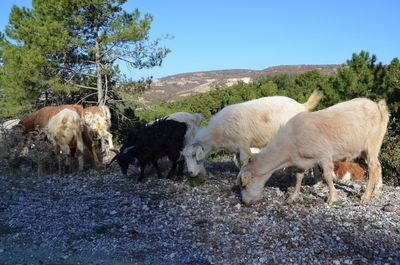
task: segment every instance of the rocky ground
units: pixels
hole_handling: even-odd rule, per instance
[[[236,172],[231,163],[212,163],[208,165],[215,177],[200,184],[190,180],[178,181],[148,177],[144,183],[137,183],[134,177],[129,179],[119,174],[118,169],[98,171],[91,170],[61,178],[51,175],[40,177],[9,175],[0,175],[0,264],[200,264],[400,264],[400,187],[384,186],[382,196],[374,199],[367,205],[360,205],[360,197],[366,185],[352,185],[336,184],[341,199],[335,206],[328,206],[324,201],[328,194],[327,187],[315,188],[308,183],[304,183],[300,200],[295,205],[285,205],[284,201],[292,190],[293,179],[285,180],[275,178],[267,184],[264,194],[264,202],[247,208],[238,201],[238,190],[234,185]]]

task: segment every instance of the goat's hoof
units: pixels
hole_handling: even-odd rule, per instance
[[[295,202],[295,198],[289,198],[284,202],[289,205],[294,203]]]
[[[174,180],[177,181],[181,181],[183,178],[183,176],[176,176]]]
[[[361,198],[361,203],[363,204],[367,204],[369,202],[370,198],[370,196],[366,196],[364,194]]]
[[[337,200],[336,196],[334,197],[330,197],[329,195],[328,200],[328,202],[327,200],[328,205],[333,205]]]
[[[379,197],[380,193],[381,193],[380,189],[374,189],[371,195],[371,196],[375,198]]]

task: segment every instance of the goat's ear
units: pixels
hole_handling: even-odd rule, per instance
[[[249,181],[249,177],[245,174],[242,175],[240,181],[241,179],[241,187],[245,187],[248,183]]]
[[[198,147],[196,151],[196,160],[199,161],[203,160],[205,157],[204,151],[202,147]]]

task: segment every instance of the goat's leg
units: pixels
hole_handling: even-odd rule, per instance
[[[322,187],[323,183],[322,174],[320,171],[320,169],[318,165],[314,166],[312,170],[313,170],[313,173],[315,180],[314,188],[318,188]]]
[[[233,159],[234,164],[240,169],[240,155],[239,153],[235,153]]]
[[[94,143],[92,137],[89,132],[86,126],[84,126],[82,133],[82,139],[83,143],[85,146],[92,154],[93,159],[95,163],[95,167],[98,168],[100,163],[96,152]]]
[[[108,132],[107,131],[107,135],[108,141],[109,149],[113,149],[114,147],[113,148],[112,134]]]
[[[176,170],[177,166],[177,162],[175,161],[171,162],[173,163],[171,168],[167,176],[167,178],[170,178],[168,179],[172,178],[172,177]]]
[[[144,173],[146,165],[147,164],[142,163],[140,166],[140,175],[138,179],[139,182],[142,182],[144,179]]]
[[[378,176],[377,177],[377,181],[372,194],[373,197],[377,197],[379,196],[382,189],[383,184],[382,175],[382,170],[380,162],[378,160],[377,167],[377,172]]]
[[[300,192],[302,182],[304,175],[305,172],[301,172],[296,174],[296,182],[294,191],[286,201],[287,204],[291,204],[295,202],[295,201],[298,197]]]
[[[369,202],[371,196],[378,196],[382,185],[381,165],[377,159],[374,159],[368,162],[369,179],[368,182],[367,187],[364,193],[361,198],[361,203],[365,204]]]
[[[177,179],[181,179],[183,177],[184,161],[184,160],[180,161],[178,163],[178,169],[176,177],[177,175]]]
[[[333,170],[333,163],[329,163],[329,165],[323,165],[323,174],[328,186],[329,190],[329,194],[327,202],[330,206],[331,205],[337,201],[337,192],[334,186],[332,174]]]
[[[152,162],[153,166],[157,169],[156,170],[158,177],[159,178],[160,178],[161,180],[162,176],[161,172],[158,166],[157,160],[152,160]]]
[[[250,148],[245,149],[241,149],[239,155],[240,155],[239,160],[239,169],[243,167],[244,165],[248,164],[250,156],[251,156],[251,153]]]
[[[79,165],[78,170],[79,172],[83,171],[83,162],[84,164],[83,154],[79,154],[81,155],[78,155],[78,167]]]
[[[64,156],[60,154],[56,154],[56,158],[58,163],[58,173],[59,177],[63,177],[64,176],[65,168],[65,158]]]

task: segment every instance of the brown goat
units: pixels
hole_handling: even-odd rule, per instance
[[[20,121],[19,125],[23,127],[24,133],[28,133],[33,131],[37,129],[44,129],[47,125],[50,119],[61,111],[65,109],[69,109],[75,111],[79,116],[82,121],[84,120],[84,113],[82,105],[61,105],[59,106],[48,106],[40,109],[28,117]],[[85,125],[83,125],[82,135],[84,144],[87,149],[91,151],[96,167],[98,166],[99,160],[97,156],[92,138],[89,134],[87,129],[85,129]],[[73,146],[70,147],[73,148]]]
[[[344,181],[357,182],[361,182],[365,181],[365,173],[366,169],[365,166],[357,163],[340,161],[334,164],[334,172],[338,180]]]
[[[28,117],[20,121],[19,124],[23,126],[25,134],[26,133],[33,131],[37,129],[42,129],[46,127],[50,119],[64,109],[69,109],[74,111],[77,112],[81,119],[83,120],[83,107],[79,105],[62,105],[58,106],[48,106],[40,109]]]

